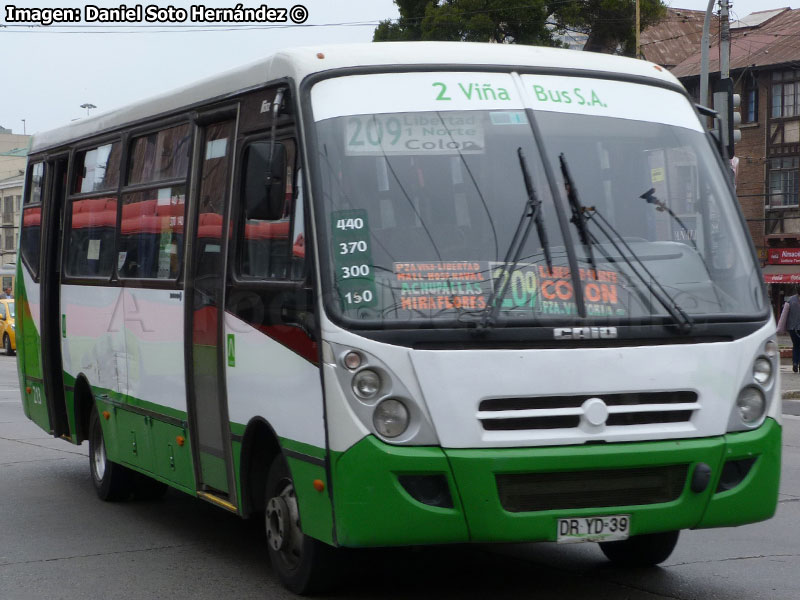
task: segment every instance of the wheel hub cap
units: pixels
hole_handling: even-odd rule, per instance
[[[267,507],[267,537],[269,545],[276,551],[281,551],[287,544],[290,531],[287,527],[289,524],[290,514],[288,506],[282,496],[277,496],[269,500]]]

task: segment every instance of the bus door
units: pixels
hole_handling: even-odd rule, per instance
[[[60,296],[61,262],[61,251],[65,201],[67,190],[68,155],[47,159],[45,168],[50,174],[43,204],[45,208],[42,225],[42,267],[40,279],[41,305],[41,351],[43,384],[52,434],[57,437],[61,436],[70,437],[70,432],[66,409],[61,347],[62,334]]]
[[[193,166],[193,237],[187,248],[188,268],[186,273],[187,315],[187,396],[198,491],[210,493],[235,505],[235,490],[223,364],[225,348],[222,337],[227,237],[227,217],[230,193],[231,165],[235,136],[235,112],[216,113],[205,118],[201,115],[198,125]]]

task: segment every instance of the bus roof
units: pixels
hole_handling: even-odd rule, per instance
[[[62,127],[34,135],[30,154],[56,147],[75,140],[89,137],[147,119],[177,111],[210,100],[217,99],[282,78],[292,78],[298,83],[311,74],[348,67],[444,65],[448,68],[458,65],[484,65],[562,68],[566,70],[582,70],[612,72],[647,77],[680,85],[677,79],[665,69],[645,61],[597,53],[522,45],[452,42],[384,42],[300,47],[284,50],[258,61],[127,106],[78,121]]]

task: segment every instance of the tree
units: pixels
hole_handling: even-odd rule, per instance
[[[622,54],[635,55],[635,0],[394,0],[400,11],[400,19],[382,21],[374,32],[374,41],[444,40],[449,41],[475,41],[554,46],[560,45],[555,33],[569,30],[589,34],[585,50],[614,53],[621,49]],[[640,25],[642,29],[659,21],[666,13],[666,7],[661,0],[640,0]]]
[[[635,0],[551,0],[552,16],[559,29],[576,31],[589,34],[584,50],[597,52],[616,53],[619,47],[623,55],[634,56],[636,51],[635,46]],[[666,14],[666,7],[661,0],[640,0],[640,30],[660,21]]]
[[[381,21],[374,33],[373,41],[414,41],[422,39],[421,28],[427,5],[432,4],[432,0],[393,0],[399,9],[400,17],[396,21],[390,20]]]
[[[396,41],[427,40],[517,43],[535,45],[558,45],[546,23],[548,12],[546,0],[394,0],[400,11],[400,17],[397,21],[383,20],[375,30],[374,41]]]

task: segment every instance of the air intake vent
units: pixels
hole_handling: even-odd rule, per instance
[[[612,470],[599,470],[545,473],[501,474],[495,475],[501,506],[508,512],[521,512],[659,504],[676,500],[684,489],[689,465],[670,466]]]
[[[577,428],[585,418],[593,425],[622,426],[688,422],[700,407],[696,393],[692,391],[669,391],[598,395],[552,396],[486,399],[480,403],[477,417],[486,431],[502,431]],[[600,423],[597,414],[598,399],[605,406],[600,408]],[[591,405],[594,409],[592,415],[586,415]]]

